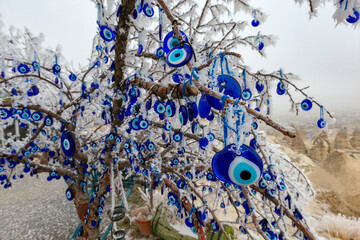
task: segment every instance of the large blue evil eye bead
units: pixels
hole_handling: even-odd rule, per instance
[[[320,128],[324,128],[326,125],[326,121],[322,118],[320,118],[317,123],[318,127]]]
[[[43,117],[41,112],[36,112],[38,111],[34,112],[33,113],[31,116],[31,117],[34,121],[38,121],[42,120]]]
[[[249,89],[245,89],[242,93],[242,97],[241,95],[242,100],[246,101],[250,99],[251,99],[252,95],[251,91]]]
[[[167,116],[172,117],[175,115],[176,109],[175,103],[171,100],[168,100],[166,104],[166,114]]]
[[[188,121],[188,115],[187,108],[183,105],[181,105],[179,109],[179,118],[180,122],[182,125],[186,125]]]
[[[51,116],[45,116],[44,120],[44,124],[47,126],[52,126],[53,122],[53,120]]]
[[[60,65],[56,64],[54,64],[52,68],[52,71],[54,75],[59,75],[61,70],[61,69]]]
[[[263,85],[260,81],[257,81],[256,84],[256,88],[259,93],[263,91],[264,87],[264,83]]]
[[[209,140],[205,137],[203,137],[199,139],[199,147],[203,150],[205,150],[209,143]]]
[[[19,73],[24,74],[28,73],[30,70],[30,68],[25,64],[19,64],[17,68],[17,69]]]
[[[173,140],[176,142],[180,142],[182,139],[182,133],[180,132],[175,132],[173,135]]]
[[[350,14],[346,20],[348,23],[355,23],[359,20],[360,16],[359,12],[354,9],[353,10],[353,16],[351,15]]]
[[[161,47],[159,47],[156,52],[156,56],[159,58],[162,58],[164,55],[164,49]]]
[[[312,101],[308,99],[304,99],[301,103],[301,108],[305,111],[309,111],[312,107]]]
[[[161,114],[165,113],[166,110],[164,102],[163,102],[159,100],[157,100],[154,105],[154,109],[157,114]]]
[[[63,153],[68,157],[72,157],[74,155],[76,146],[75,145],[75,141],[73,136],[71,132],[64,131],[62,134],[61,139],[61,145]]]
[[[202,118],[206,118],[209,114],[211,110],[211,106],[208,101],[207,98],[207,94],[203,94],[200,99],[198,106],[198,112],[200,117]]]
[[[8,112],[8,110],[4,108],[0,108],[0,119],[4,120],[9,118],[11,115],[9,110]]]
[[[152,6],[150,4],[146,3],[143,5],[144,14],[148,17],[152,17],[154,14],[154,10]]]
[[[189,44],[185,44],[182,46],[178,46],[172,49],[168,54],[166,59],[169,66],[174,67],[181,67],[189,63],[193,55],[193,51]]]
[[[73,190],[70,188],[68,188],[65,193],[66,195],[67,200],[71,201],[72,199],[73,201],[74,194]]]
[[[72,81],[76,81],[77,78],[75,74],[73,73],[72,72],[69,76],[69,80]]]
[[[231,97],[235,99],[239,99],[241,96],[241,88],[239,84],[236,79],[231,76],[227,75],[219,75],[217,78],[218,85],[220,92]]]
[[[174,48],[180,45],[180,42],[178,38],[174,36],[174,32],[172,31],[165,36],[163,44],[163,48],[166,54],[167,54]],[[185,42],[188,42],[188,39],[184,32],[180,31],[180,33],[182,37]]]
[[[237,148],[235,144],[232,144],[227,146],[222,150],[215,154],[212,160],[212,169],[217,178],[225,182],[228,182],[242,186],[246,186],[251,184],[257,181],[261,176],[263,169],[263,165],[262,160],[258,154],[252,149],[246,145],[241,145],[239,150],[235,149]]]
[[[253,19],[251,23],[252,26],[255,27],[259,26],[260,22],[256,19]]]
[[[104,25],[100,27],[100,35],[103,39],[105,41],[109,42],[114,40],[115,36],[115,34],[111,28]]]

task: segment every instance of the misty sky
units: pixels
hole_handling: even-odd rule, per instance
[[[263,69],[270,71],[278,70],[281,66],[286,72],[295,73],[303,79],[296,84],[303,87],[310,85],[309,94],[333,112],[355,111],[360,113],[360,30],[348,25],[335,27],[335,23],[332,18],[334,10],[332,3],[328,3],[324,8],[319,9],[318,17],[309,20],[307,5],[300,6],[289,0],[253,0],[253,4],[262,8],[268,15],[267,21],[256,29],[262,33],[276,35],[278,39],[276,46],[266,48],[267,59],[253,53],[248,49],[240,49],[245,63],[250,66],[252,71]],[[50,0],[0,0],[0,8],[1,20],[5,25],[2,30],[6,30],[12,25],[21,29],[26,25],[34,34],[45,33],[45,45],[54,47],[58,44],[62,44],[64,56],[75,63],[87,64],[92,44],[92,39],[96,31],[96,8],[90,0],[64,0],[60,1]],[[286,112],[290,106],[285,96],[275,98],[278,113]],[[312,112],[318,114],[319,109],[313,107]]]

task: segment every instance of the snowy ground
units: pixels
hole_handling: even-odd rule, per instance
[[[66,185],[63,180],[53,180],[49,182],[46,181],[47,174],[40,174],[39,178],[26,176],[24,179],[13,181],[13,186],[8,189],[4,189],[2,184],[0,187],[0,240],[29,240],[33,239],[40,240],[65,239],[69,239],[78,224],[78,218],[73,203],[68,201],[65,196]]]

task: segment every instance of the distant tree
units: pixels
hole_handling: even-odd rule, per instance
[[[286,95],[290,100],[292,110],[309,110],[314,104],[322,110],[318,125],[322,128],[326,123],[323,111],[332,117],[320,104],[293,83],[293,74],[277,70],[273,72],[249,71],[241,58],[241,47],[248,46],[263,56],[267,47],[274,44],[271,36],[260,33],[248,36],[241,35],[245,28],[261,29],[266,15],[259,9],[254,9],[247,0],[207,1],[173,1],[93,0],[98,9],[98,32],[95,37],[88,67],[75,68],[66,61],[58,49],[46,49],[42,47],[43,37],[13,29],[7,34],[0,32],[0,95],[1,128],[13,124],[16,118],[22,128],[29,127],[28,135],[23,140],[9,135],[0,151],[0,182],[6,188],[11,187],[11,182],[27,174],[34,175],[47,171],[49,181],[63,178],[68,186],[65,197],[73,201],[83,228],[81,238],[96,239],[101,235],[99,229],[105,202],[111,191],[121,194],[120,180],[137,173],[146,182],[152,182],[152,188],[168,188],[169,205],[178,209],[179,217],[204,240],[204,224],[210,222],[213,229],[224,231],[224,224],[236,226],[238,238],[289,239],[293,232],[300,239],[315,239],[316,235],[309,225],[302,204],[314,196],[314,190],[303,172],[289,159],[268,142],[261,127],[266,124],[289,137],[295,137],[295,132],[271,120],[272,94]],[[359,0],[335,1],[336,9],[334,16],[338,23],[358,23]],[[237,215],[237,220],[226,220],[219,217],[219,212],[231,212]],[[316,15],[316,10],[322,1],[308,1],[311,15]],[[306,99],[300,103],[295,101],[288,90],[292,90]]]

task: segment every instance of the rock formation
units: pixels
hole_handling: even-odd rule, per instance
[[[334,148],[337,149],[352,149],[352,147],[349,142],[348,139],[347,132],[346,128],[342,128],[338,133],[335,138],[334,144]]]
[[[360,129],[357,129],[353,132],[352,137],[350,142],[353,147],[358,150],[360,150]]]
[[[298,153],[306,154],[307,153],[307,149],[303,139],[304,136],[306,138],[305,128],[298,128],[293,125],[290,125],[295,129],[296,133],[296,137],[294,138],[288,138],[286,139],[289,143],[291,147],[291,149],[297,152]]]
[[[314,139],[312,148],[308,151],[308,155],[311,159],[321,161],[323,160],[330,154],[331,150],[331,145],[328,139],[328,137],[325,131],[324,130]]]

